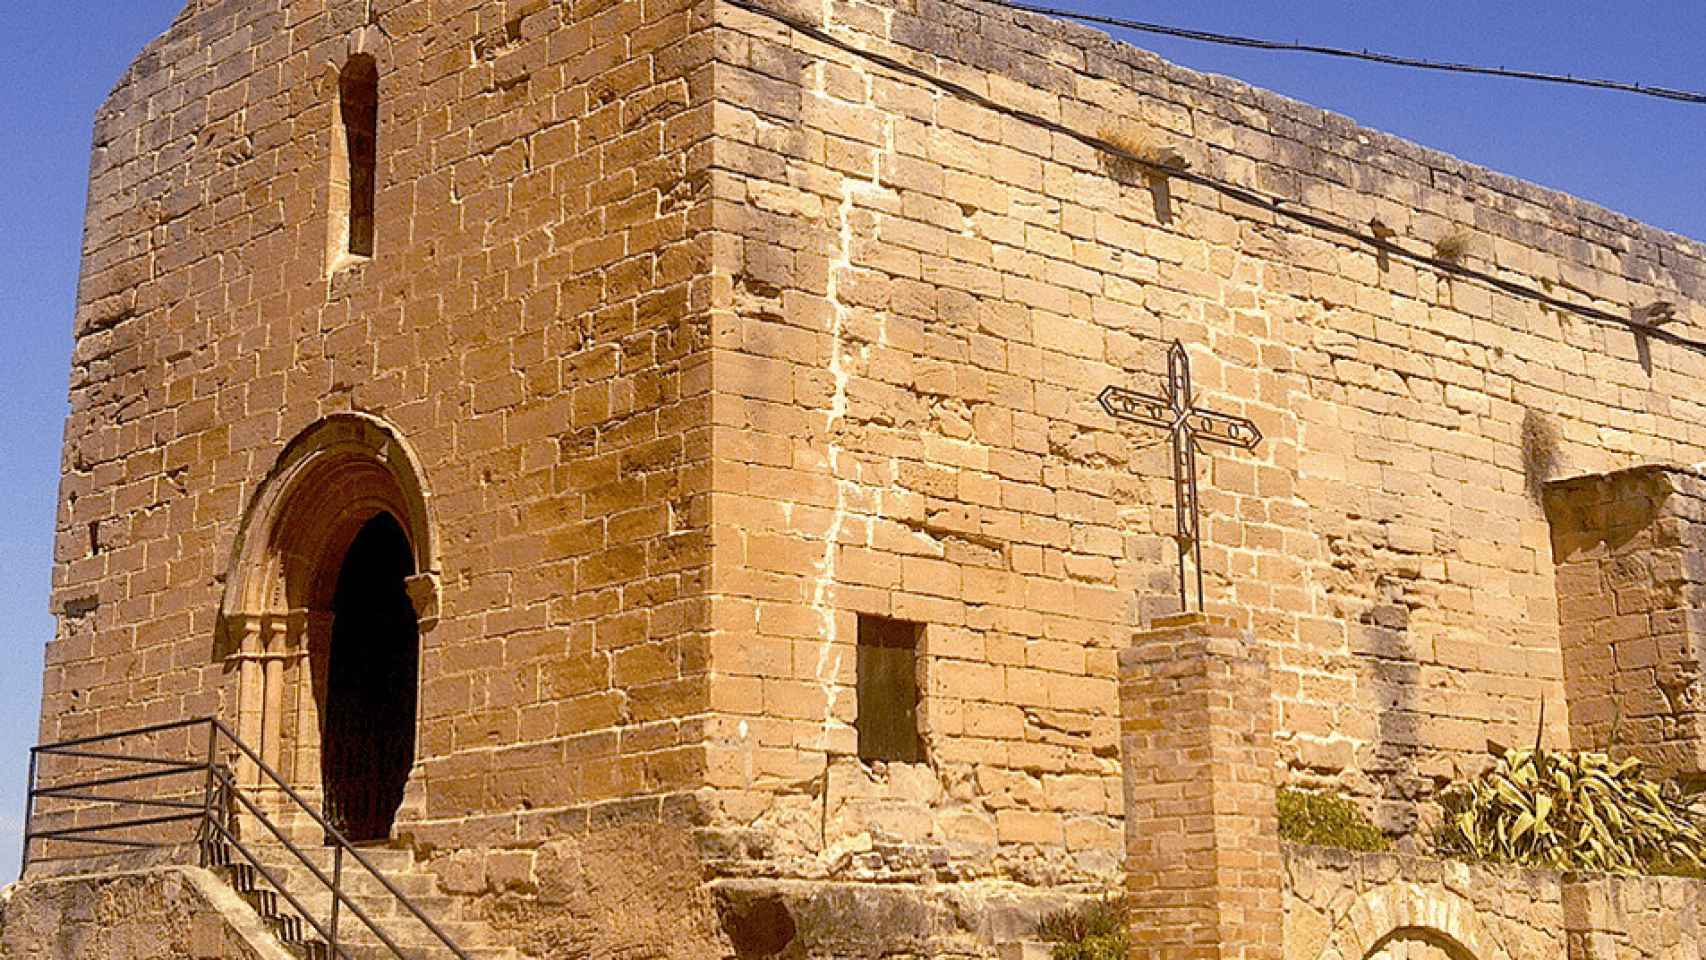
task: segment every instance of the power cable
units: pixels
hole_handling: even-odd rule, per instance
[[[1630,82],[1480,65],[1420,59],[1363,50],[1246,37],[1178,27],[1124,18],[1093,14],[1008,0],[983,0],[989,4],[1037,14],[1181,39],[1260,50],[1307,53],[1426,70],[1508,78],[1617,91],[1694,104],[1706,104],[1706,93]]]
[[[1188,182],[1308,227],[1351,240],[1397,258],[1586,319],[1630,330],[1637,336],[1706,355],[1706,341],[1687,337],[1587,304],[1577,303],[1510,279],[1486,273],[1450,260],[1406,249],[1387,238],[1372,234],[1364,225],[1337,221],[1319,212],[1302,209],[1294,201],[1265,194],[1185,168],[1161,166],[1103,138],[1076,129],[1064,123],[1024,111],[897,58],[863,48],[818,26],[770,8],[757,0],[723,0],[730,6],[768,19],[803,36],[900,74],[924,82],[939,90],[992,111],[1069,138],[1162,177]],[[1000,0],[985,0],[1005,6]]]

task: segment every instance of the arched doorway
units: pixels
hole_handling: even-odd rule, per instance
[[[315,423],[289,444],[254,497],[235,542],[220,617],[217,655],[236,677],[235,728],[269,769],[319,808],[350,840],[385,840],[396,821],[425,799],[414,777],[421,638],[436,622],[438,583],[434,529],[417,461],[394,428],[369,415],[340,414]],[[263,795],[277,790],[261,767],[238,755],[239,782]],[[281,797],[279,814],[290,815]]]
[[[394,516],[382,511],[363,525],[341,561],[332,604],[333,617],[322,716],[322,770],[325,816],[349,839],[358,843],[388,838],[414,757],[419,627],[405,584],[415,570],[407,536]]]

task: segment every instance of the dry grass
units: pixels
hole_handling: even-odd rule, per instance
[[[1189,168],[1189,161],[1179,149],[1162,139],[1146,126],[1132,123],[1105,128],[1100,131],[1100,138],[1120,153],[1109,152],[1106,157],[1112,170],[1117,174],[1181,171]],[[1132,166],[1143,168],[1135,171],[1121,169]]]
[[[1562,462],[1561,439],[1558,429],[1552,422],[1532,409],[1525,410],[1521,428],[1521,449],[1527,492],[1537,503],[1543,496],[1544,484],[1556,474]]]
[[[1450,263],[1460,263],[1471,252],[1473,245],[1473,234],[1462,228],[1453,228],[1434,242],[1434,255],[1437,259]]]

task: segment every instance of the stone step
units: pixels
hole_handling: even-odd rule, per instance
[[[382,945],[360,944],[340,945],[349,960],[397,960],[396,955]],[[462,948],[469,960],[521,960],[520,954],[512,948]],[[441,946],[435,952],[423,947],[409,954],[406,960],[456,960],[455,955]],[[328,951],[325,960],[331,960],[332,956]]]
[[[398,946],[409,960],[453,960],[455,955],[439,938],[413,917],[389,916],[375,919],[390,941]],[[322,946],[320,934],[312,926],[297,919],[296,909],[264,889],[248,895],[282,938],[313,946]],[[356,952],[387,960],[396,960],[396,956],[378,935],[359,919],[346,912],[340,919],[338,930],[339,943],[353,956]],[[479,944],[486,934],[483,926],[473,923],[435,920],[436,924],[457,947],[471,957],[505,958],[514,955],[508,949]],[[311,911],[330,936],[330,914],[309,904]]]
[[[301,906],[292,905],[241,853],[225,850],[226,878],[266,918],[280,938],[308,960],[335,960],[334,955],[302,915],[310,916],[323,927],[329,927],[333,895],[302,861],[307,859],[329,879],[333,874],[335,850],[321,846],[299,847],[300,856],[280,845],[250,844],[249,851]],[[346,851],[340,883],[349,900],[340,908],[339,947],[350,960],[397,960],[396,954],[349,908],[352,901],[403,951],[406,960],[455,960],[456,954]],[[361,849],[361,855],[472,960],[518,960],[513,949],[485,945],[490,930],[482,923],[460,920],[457,900],[438,892],[436,876],[415,866],[412,851],[377,847]]]
[[[383,930],[395,939],[419,935],[420,939],[430,938],[430,932],[420,920],[393,900],[381,901],[351,898]],[[454,917],[454,902],[448,897],[436,896],[430,899],[416,900],[415,905],[436,925],[454,938],[456,933],[474,931],[473,925]],[[293,890],[293,894],[310,916],[323,925],[330,923],[332,900],[330,893],[298,893]],[[369,927],[346,903],[340,909],[340,929],[366,935]]]
[[[357,897],[388,898],[393,896],[381,881],[358,865],[346,862],[340,878],[330,866],[318,867],[326,880],[338,879],[341,889]],[[389,872],[384,879],[401,894],[412,899],[437,895],[437,880],[434,875],[422,872]],[[263,863],[270,874],[293,889],[305,889],[325,885],[301,861],[279,862],[268,862],[262,857]]]
[[[298,844],[298,852],[302,854],[300,858],[280,844],[258,844],[249,847],[259,860],[268,865],[274,864],[300,866],[305,859],[330,874],[335,856],[335,849],[319,844],[307,845]],[[386,847],[361,847],[355,853],[388,877],[415,871],[416,867],[412,850]],[[346,852],[344,860],[347,871],[366,872],[356,861],[355,855]]]

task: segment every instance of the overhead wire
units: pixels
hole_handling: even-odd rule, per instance
[[[1269,51],[1297,52],[1425,70],[1506,78],[1608,90],[1695,104],[1706,104],[1706,92],[1702,92],[1624,81],[1446,61],[1439,61],[1309,43],[1278,41],[1200,30],[1022,2],[1018,0],[982,0],[989,4],[1037,14],[1185,40]]]
[[[1388,239],[1366,231],[1362,225],[1336,221],[1319,212],[1300,208],[1294,201],[1266,194],[1189,169],[1159,165],[1103,138],[998,101],[969,87],[888,55],[859,46],[823,28],[770,8],[757,0],[724,0],[728,5],[771,20],[803,36],[930,85],[942,91],[992,111],[1069,138],[1156,175],[1195,184],[1274,215],[1369,246],[1382,253],[1565,312],[1632,331],[1637,337],[1665,343],[1706,355],[1706,342],[1652,326],[1589,304],[1576,303],[1516,281],[1482,272],[1452,260],[1410,250]],[[983,0],[1000,5],[1013,5],[999,0]]]

